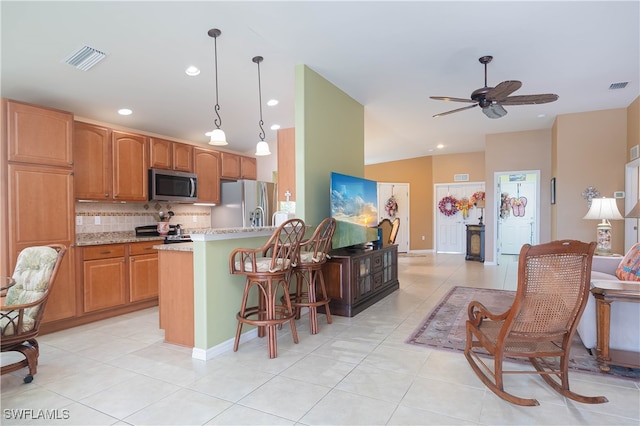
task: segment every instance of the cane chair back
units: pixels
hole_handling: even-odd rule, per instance
[[[585,403],[599,403],[608,401],[603,397],[588,397],[574,393],[569,389],[568,372],[568,363],[571,344],[579,319],[584,309],[589,294],[591,265],[596,243],[585,243],[573,240],[562,240],[534,246],[524,245],[520,252],[518,271],[518,286],[512,306],[505,313],[491,313],[478,301],[472,301],[468,308],[469,319],[466,324],[467,336],[465,356],[478,376],[492,391],[505,400],[520,405],[538,405],[538,400],[521,398],[504,391],[502,374],[539,374],[554,389],[566,397]],[[536,371],[505,371],[502,364],[506,357],[526,357],[532,364]],[[493,372],[480,358],[474,348],[482,348],[494,357]],[[553,363],[548,358],[558,358]]]
[[[37,367],[39,352],[38,344],[35,338],[38,334],[41,321],[63,257],[67,250],[64,245],[56,244],[45,246],[36,246],[26,248],[19,253],[15,268],[9,286],[1,289],[2,304],[0,308],[0,344],[2,353],[13,351],[22,353],[25,359],[1,367],[1,375],[26,367],[30,370],[24,379],[25,383],[30,383],[37,372]]]
[[[395,240],[396,240],[399,229],[400,224],[400,220],[399,218],[395,218],[392,223],[392,227],[389,238],[389,244],[395,244]]]

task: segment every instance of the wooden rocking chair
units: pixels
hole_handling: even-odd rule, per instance
[[[518,285],[513,304],[506,312],[498,314],[490,313],[479,301],[472,301],[468,308],[469,319],[466,323],[466,339],[465,356],[480,379],[490,390],[503,399],[515,404],[527,406],[539,405],[537,400],[518,397],[504,391],[503,374],[538,374],[555,390],[564,396],[582,403],[603,403],[609,401],[604,396],[590,397],[573,393],[569,387],[568,371],[569,353],[576,328],[586,304],[589,294],[592,259],[596,244],[570,240],[562,240],[534,246],[525,244],[520,251],[518,270]],[[503,363],[507,357],[528,358],[536,371],[508,371],[503,369]],[[482,348],[493,357],[493,371],[483,362],[475,348]],[[557,364],[552,364],[553,358],[559,359]]]
[[[20,252],[9,286],[0,289],[0,295],[2,302],[0,309],[0,343],[2,352],[16,351],[20,353],[26,358],[1,367],[1,374],[12,372],[28,366],[29,374],[23,378],[25,383],[30,383],[37,371],[39,351],[38,341],[34,338],[39,334],[39,326],[61,262],[66,250],[64,245],[52,244],[48,246],[27,247]]]

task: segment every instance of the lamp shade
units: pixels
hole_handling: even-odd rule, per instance
[[[226,136],[223,130],[218,128],[219,129],[214,129],[210,134],[210,139],[209,143],[210,145],[214,145],[221,146],[228,145],[228,142],[226,140]]]
[[[269,155],[271,154],[270,149],[268,143],[264,141],[261,141],[257,143],[255,155],[258,156],[264,156]]]
[[[616,199],[612,198],[606,198],[593,198],[590,209],[587,213],[582,219],[595,219],[610,220],[608,219],[620,220],[624,219],[617,208]]]

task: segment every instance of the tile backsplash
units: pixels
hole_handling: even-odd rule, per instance
[[[180,224],[185,229],[207,229],[211,227],[211,207],[205,206],[197,206],[186,204],[178,204],[151,202],[143,204],[135,203],[110,203],[88,202],[76,202],[75,206],[76,212],[76,233],[122,232],[127,231],[134,231],[136,226],[151,225],[156,224],[156,214],[160,211],[165,213],[171,210],[175,214],[169,222],[174,225]]]

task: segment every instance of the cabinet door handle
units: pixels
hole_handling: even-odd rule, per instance
[[[131,257],[130,262],[135,262],[135,260],[136,259],[132,258]]]
[[[109,198],[109,194],[107,193],[105,193],[105,198]]]

